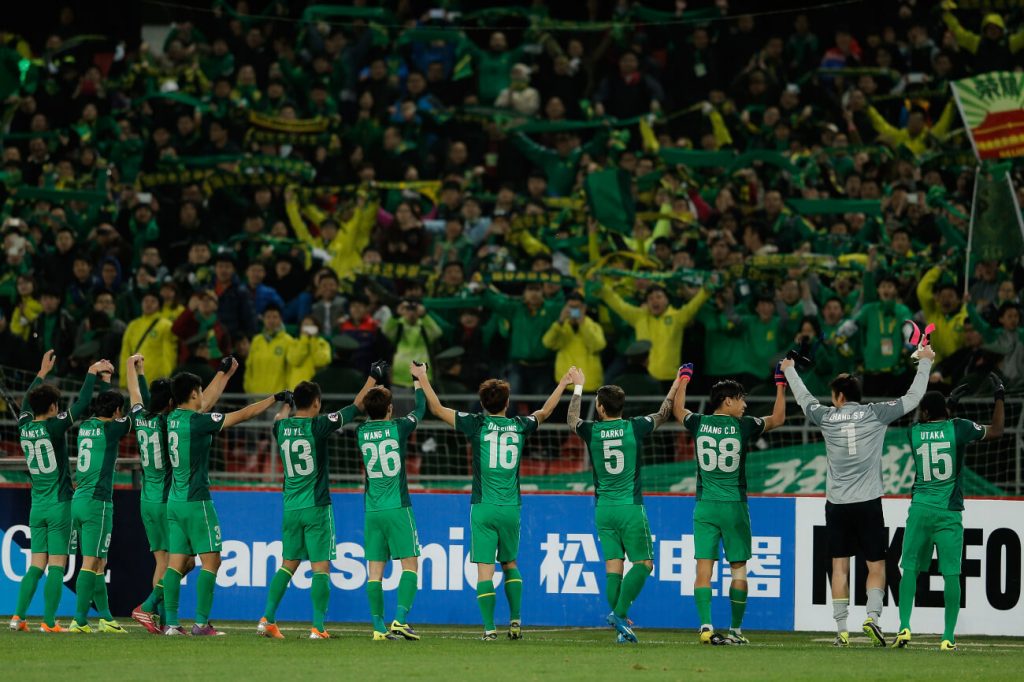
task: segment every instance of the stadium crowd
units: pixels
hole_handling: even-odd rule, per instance
[[[228,353],[244,364],[227,390],[268,394],[314,378],[326,392],[355,392],[377,357],[393,357],[393,386],[412,387],[409,360],[426,359],[441,394],[472,391],[484,376],[508,375],[515,393],[547,393],[570,365],[584,369],[588,390],[616,381],[630,394],[660,395],[683,359],[698,362],[697,391],[726,376],[770,393],[774,364],[792,347],[814,360],[807,387],[820,395],[840,370],[863,373],[866,395],[901,395],[912,374],[901,326],[914,315],[934,324],[935,384],[947,388],[1000,371],[1011,394],[1024,391],[1024,350],[1018,293],[1024,281],[1020,256],[965,263],[975,161],[948,83],[971,74],[1020,68],[1024,38],[1019,8],[1004,16],[906,0],[757,16],[730,2],[531,2],[523,9],[409,1],[343,8],[272,2],[266,9],[242,0],[218,3],[173,26],[162,46],[79,39],[65,10],[43,44],[3,33],[5,117],[3,130],[4,258],[0,270],[0,365],[33,370],[45,349],[57,350],[59,377],[79,377],[99,358],[119,359],[122,387],[127,357],[141,352],[151,381],[183,368],[208,378]],[[1014,181],[1024,205],[1024,181]]]

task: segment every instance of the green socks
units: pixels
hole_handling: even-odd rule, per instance
[[[638,596],[651,572],[651,569],[644,564],[638,563],[633,565],[624,578],[614,611],[615,615],[621,618],[626,618],[630,607]]]
[[[330,581],[328,573],[315,573],[312,578],[311,593],[313,608],[313,627],[319,631],[325,631],[324,622],[328,606],[330,594]]]
[[[142,604],[142,609],[148,613],[153,613],[156,609],[158,604],[163,598],[163,584],[162,581],[157,583],[152,592]]]
[[[504,587],[510,610],[510,621],[521,621],[521,609],[523,586],[522,575],[518,569],[508,569],[505,573],[505,580]]]
[[[496,600],[496,595],[493,581],[490,580],[486,581],[478,581],[477,586],[477,594],[478,604],[483,621],[485,632],[495,631],[494,615]]]
[[[100,619],[109,621],[114,620],[109,608],[108,595],[104,570],[104,574],[96,574],[96,578],[94,582],[93,599]]]
[[[43,570],[36,566],[30,566],[23,578],[20,586],[15,615],[22,619],[26,617],[26,612],[35,593],[39,581],[43,574]]]
[[[195,622],[200,625],[205,625],[209,623],[209,615],[212,608],[215,584],[216,584],[216,574],[205,569],[200,569],[197,581],[197,601]]]
[[[945,621],[943,639],[951,642],[955,642],[955,631],[960,608],[961,594],[960,575],[944,575],[944,605]],[[902,594],[901,596],[901,609],[902,607]]]
[[[276,611],[286,591],[293,576],[288,570],[282,567],[275,574],[270,585],[265,608],[264,617],[270,623],[276,623]]]
[[[694,597],[701,626],[712,624],[711,608],[712,592],[711,587],[694,587]]]
[[[730,587],[729,594],[731,605],[731,629],[739,631],[741,628],[746,606],[748,593],[746,589],[739,589]]]
[[[94,590],[94,584],[97,577],[97,574],[89,570],[83,569],[79,573],[76,583],[76,607],[75,622],[81,625],[86,625],[88,618],[88,614],[90,606],[93,600]]]
[[[49,627],[54,627],[56,615],[63,589],[64,568],[57,566],[49,566],[46,575],[46,580],[44,586],[44,623]]]
[[[898,589],[899,604],[900,630],[909,629],[910,625],[911,615],[915,600],[917,583],[917,572],[904,571]],[[959,597],[956,602],[959,606]]]
[[[383,589],[381,580],[370,580],[367,584],[367,592],[372,620],[375,631],[385,633],[388,631],[383,619],[384,609]]]
[[[417,571],[403,570],[398,587],[397,606],[395,620],[399,623],[406,624],[409,611],[410,611],[418,588],[418,576]]]
[[[612,573],[606,573],[606,596],[610,607],[613,611],[617,604],[623,579],[622,574]]]
[[[178,615],[180,592],[180,585],[183,575],[169,566],[163,578],[163,589],[166,625],[177,628],[180,624]]]

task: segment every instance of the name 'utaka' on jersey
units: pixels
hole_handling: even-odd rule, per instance
[[[918,423],[910,429],[909,438],[915,463],[915,480],[912,491],[912,503],[925,505],[941,509],[958,511],[964,509],[964,502],[962,485],[964,458],[967,443],[984,439],[986,432],[985,427],[969,420],[961,419],[951,419],[945,421]]]

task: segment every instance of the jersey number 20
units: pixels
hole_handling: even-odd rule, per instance
[[[22,447],[27,459],[27,466],[30,473],[34,475],[38,475],[53,472],[56,468],[57,464],[53,445],[49,440],[30,441],[26,440],[22,442]]]

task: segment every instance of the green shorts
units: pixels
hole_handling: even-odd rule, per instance
[[[513,561],[517,558],[520,539],[520,516],[521,508],[517,505],[497,505],[480,503],[471,505],[471,549],[470,553],[471,561],[475,563],[488,564],[497,561],[503,563]]]
[[[31,536],[30,547],[32,553],[44,553],[55,556],[65,556],[71,553],[72,522],[71,517],[71,500],[61,502],[33,502],[31,506],[29,522]]]
[[[169,531],[166,503],[150,502],[142,500],[140,504],[140,513],[151,552],[168,551]]]
[[[729,563],[747,561],[752,557],[752,538],[749,512],[747,503],[743,501],[697,501],[693,517],[695,559],[720,560],[720,541],[724,545],[726,558]]]
[[[107,557],[111,540],[113,521],[113,506],[112,502],[87,498],[74,498],[71,505],[72,515],[72,548],[84,556],[103,558]]]
[[[961,571],[961,561],[963,549],[963,537],[962,512],[942,509],[924,505],[917,505],[912,503],[909,509],[903,543],[901,567],[904,571],[927,572],[931,565],[933,546],[937,549],[939,570],[942,575],[959,575]]]
[[[217,514],[213,502],[209,500],[189,502],[167,502],[168,534],[168,549],[170,553],[192,555],[222,551],[221,531]]]
[[[653,560],[653,547],[650,529],[644,506],[635,504],[596,507],[595,519],[600,543],[605,560],[628,558],[631,562],[648,561]]]
[[[286,560],[309,560],[314,563],[333,560],[337,557],[336,549],[337,545],[332,505],[326,505],[284,511],[282,526],[282,557]]]
[[[401,508],[366,512],[364,531],[365,557],[367,561],[387,561],[391,559],[399,559],[420,556],[420,547],[414,518],[410,506]]]

